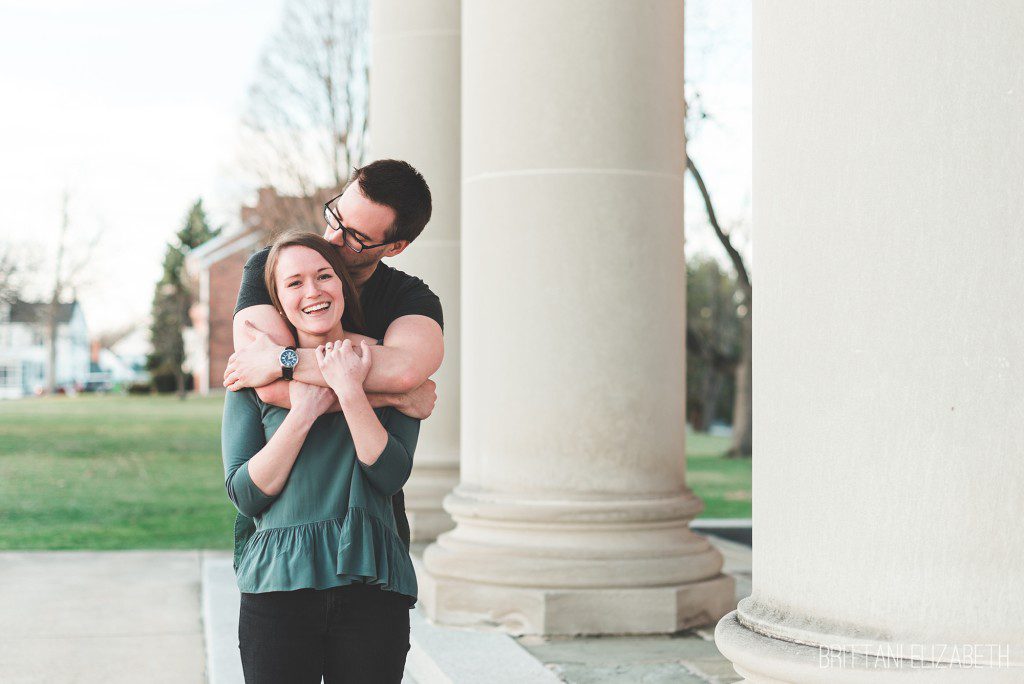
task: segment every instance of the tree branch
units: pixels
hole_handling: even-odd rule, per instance
[[[700,173],[692,159],[687,155],[687,167],[695,179],[703,199],[709,222],[726,251],[737,273],[740,286],[745,296],[748,306],[752,303],[752,288],[750,279],[741,255],[732,245],[729,235],[722,230],[717,219],[709,192]]]

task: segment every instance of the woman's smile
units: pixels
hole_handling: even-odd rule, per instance
[[[319,317],[327,314],[331,306],[331,301],[321,301],[309,305],[301,309],[302,313],[310,317]]]

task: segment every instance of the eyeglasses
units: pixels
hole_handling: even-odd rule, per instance
[[[387,241],[377,244],[367,244],[357,235],[355,231],[347,227],[342,224],[340,215],[331,208],[331,204],[335,202],[342,196],[338,195],[324,204],[324,216],[328,226],[336,231],[339,230],[343,231],[343,244],[354,252],[359,253],[365,249],[375,248],[394,243],[396,240]]]

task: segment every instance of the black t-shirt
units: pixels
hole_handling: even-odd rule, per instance
[[[342,325],[345,330],[380,339],[394,320],[404,315],[424,315],[436,321],[443,328],[443,318],[440,300],[422,280],[386,265],[382,261],[363,286],[360,297],[365,320],[365,326],[355,326],[349,318],[349,309],[343,314]],[[267,247],[253,254],[245,265],[234,313],[254,305],[272,305],[270,296],[265,284],[264,271],[270,247]]]
[[[390,267],[381,262],[363,286],[360,297],[365,320],[365,326],[355,326],[349,319],[349,309],[343,314],[342,325],[345,330],[379,339],[383,338],[389,325],[399,317],[407,315],[424,315],[436,321],[443,328],[442,308],[439,299],[422,280]],[[264,272],[270,248],[266,247],[254,254],[246,261],[234,313],[255,305],[273,305],[265,283]],[[410,530],[404,504],[404,489],[391,496],[398,532],[408,550],[410,546]],[[239,542],[239,519],[244,517],[240,514],[236,520],[236,546]],[[249,521],[241,521],[243,529],[247,525],[251,535],[253,524]]]

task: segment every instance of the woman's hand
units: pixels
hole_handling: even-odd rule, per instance
[[[364,341],[360,341],[361,355],[356,354],[350,339],[318,346],[316,352],[317,361],[324,378],[341,399],[357,394],[364,395],[363,384],[371,368],[372,358],[368,347]]]
[[[313,420],[327,412],[334,402],[335,396],[331,389],[292,380],[289,384],[289,395],[292,412],[297,412]]]

